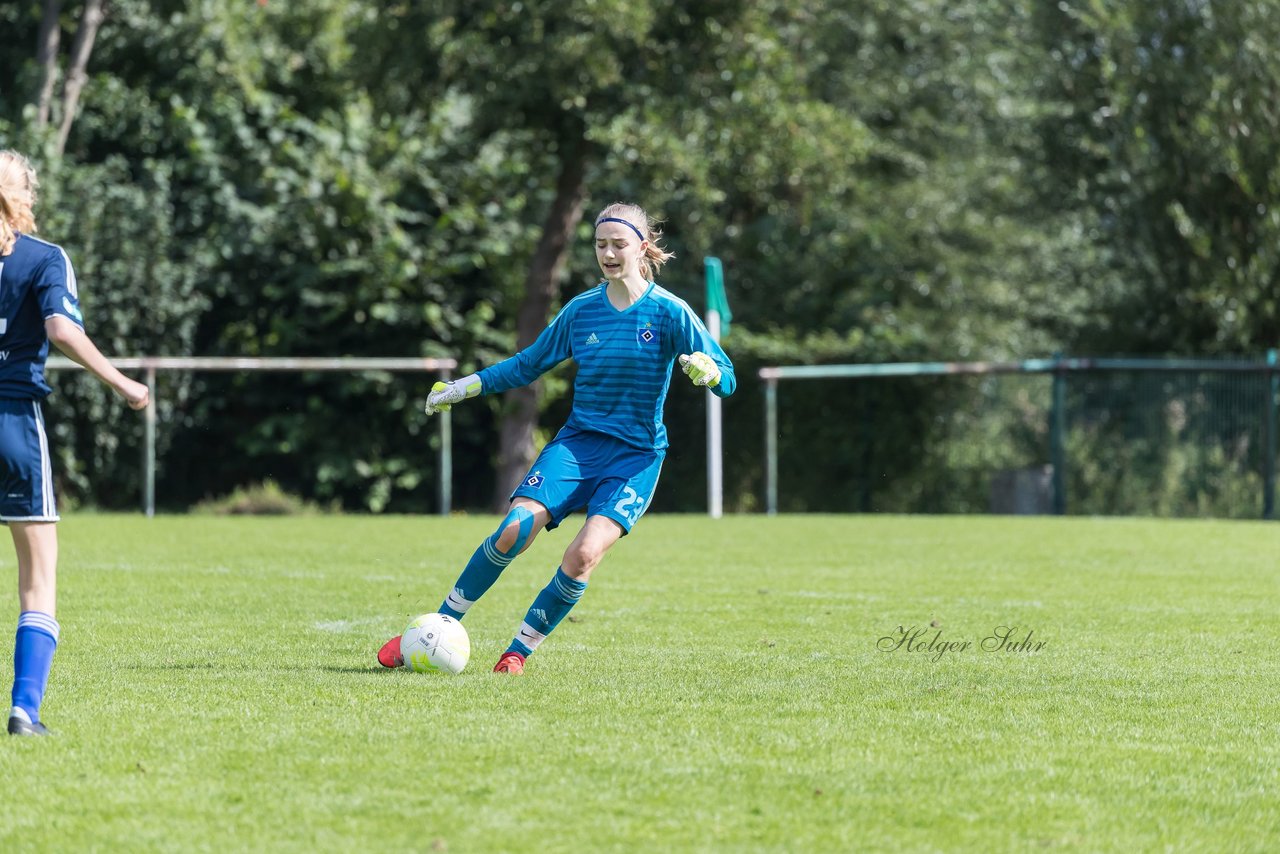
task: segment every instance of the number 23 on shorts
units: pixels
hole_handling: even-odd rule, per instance
[[[634,525],[642,513],[645,505],[645,498],[638,495],[632,487],[626,486],[621,497],[614,506],[614,511],[621,515]]]

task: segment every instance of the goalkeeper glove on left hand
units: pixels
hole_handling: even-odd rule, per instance
[[[448,382],[439,381],[434,384],[427,398],[425,409],[426,414],[430,415],[443,411],[449,411],[454,403],[479,395],[482,389],[482,383],[477,374],[473,374],[466,377]]]
[[[701,352],[696,352],[690,355],[679,355],[679,361],[683,371],[696,386],[715,387],[720,382],[721,372],[719,368],[708,354]]]

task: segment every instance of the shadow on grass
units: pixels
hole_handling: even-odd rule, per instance
[[[316,669],[334,673],[353,673],[362,674],[386,672],[396,672],[391,668],[386,668],[378,665],[367,667],[349,667],[327,666],[318,666]]]
[[[325,665],[312,668],[301,668],[278,665],[264,667],[248,664],[197,662],[163,662],[159,663],[118,664],[119,669],[138,671],[209,671],[232,672],[277,672],[283,670],[296,671],[306,669],[322,670],[333,673],[368,674],[394,671],[379,665],[367,666],[349,666],[345,667]]]

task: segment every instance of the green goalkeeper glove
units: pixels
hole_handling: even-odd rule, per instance
[[[679,355],[679,362],[683,371],[690,379],[695,386],[715,387],[720,382],[721,372],[719,368],[708,354],[701,352],[696,352],[690,355]]]
[[[425,409],[426,414],[430,415],[443,411],[449,411],[453,404],[478,395],[482,392],[482,383],[478,375],[473,374],[466,377],[448,382],[439,381],[434,384],[427,398]]]

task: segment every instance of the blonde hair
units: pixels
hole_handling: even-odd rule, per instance
[[[632,225],[647,243],[640,261],[640,271],[645,278],[652,280],[657,272],[665,262],[674,257],[674,253],[666,251],[659,243],[662,233],[658,226],[660,221],[651,219],[645,211],[637,205],[625,203],[614,203],[601,210],[594,222],[598,226],[603,219],[621,219]]]
[[[36,228],[33,212],[38,182],[34,167],[26,157],[14,150],[2,150],[0,154],[0,257],[11,254],[19,232],[34,233]]]

